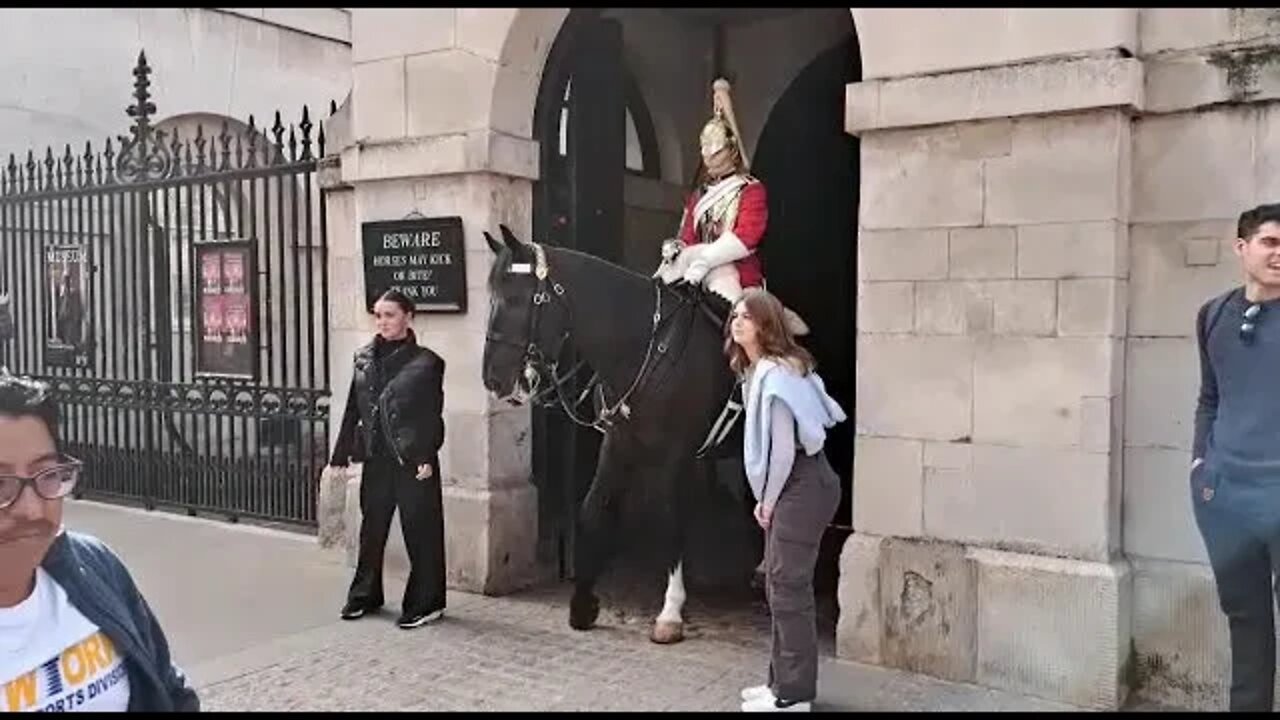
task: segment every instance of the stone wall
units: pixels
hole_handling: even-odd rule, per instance
[[[1129,56],[1137,45],[1136,10],[964,10],[855,10],[867,81],[849,87],[847,124],[862,140],[862,181],[859,232],[859,363],[853,535],[842,557],[840,655],[1093,707],[1114,707],[1127,696],[1131,570],[1120,554],[1121,464],[1132,133],[1130,115],[1141,108],[1143,86],[1140,62]],[[904,12],[919,44],[902,42]]]
[[[1226,629],[1190,510],[1187,476],[1198,368],[1192,327],[1198,304],[1239,280],[1230,245],[1239,212],[1277,197],[1275,180],[1280,13],[1250,9],[948,10],[855,10],[867,79],[848,90],[848,128],[862,136],[864,185],[860,229],[858,448],[855,482],[855,534],[842,557],[840,653],[844,656],[1100,707],[1116,706],[1132,691],[1149,700],[1199,708],[1224,708],[1229,670]],[[912,43],[889,29],[911,13]]]
[[[98,149],[105,140],[127,132],[130,122],[123,109],[131,103],[134,77],[130,74],[142,49],[153,69],[151,91],[159,119],[191,113],[206,113],[246,121],[252,113],[264,127],[277,109],[287,121],[296,122],[304,104],[310,105],[313,118],[327,116],[329,101],[341,101],[349,90],[351,62],[349,16],[345,11],[328,9],[256,10],[242,10],[235,14],[204,8],[17,8],[7,10],[0,26],[0,47],[8,70],[0,75],[0,157],[48,146],[60,149],[68,142],[81,153],[87,139]]]
[[[1124,550],[1134,567],[1134,641],[1141,696],[1205,710],[1226,707],[1230,663],[1226,622],[1218,606],[1213,580],[1189,504],[1188,474],[1199,369],[1194,333],[1195,312],[1202,302],[1239,282],[1238,263],[1230,248],[1239,212],[1261,203],[1280,200],[1280,111],[1274,102],[1280,95],[1280,13],[1272,9],[1143,9],[1141,55],[1145,68],[1146,113],[1134,123],[1129,326],[1125,434]]]

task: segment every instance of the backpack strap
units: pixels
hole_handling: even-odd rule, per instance
[[[1201,328],[1201,333],[1199,339],[1201,347],[1207,347],[1208,340],[1211,335],[1225,308],[1229,299],[1237,292],[1238,288],[1233,288],[1210,301],[1206,311],[1204,328]]]

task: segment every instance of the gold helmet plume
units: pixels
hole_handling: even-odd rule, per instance
[[[731,85],[725,78],[718,78],[712,85],[713,116],[703,127],[700,137],[701,144],[706,150],[708,154],[712,154],[732,144],[736,147],[743,169],[749,169],[750,164],[743,143],[731,100]]]

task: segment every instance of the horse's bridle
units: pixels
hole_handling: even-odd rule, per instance
[[[565,394],[566,385],[587,365],[581,358],[568,373],[562,376],[558,371],[558,359],[570,337],[573,315],[573,307],[562,285],[551,279],[545,249],[539,244],[529,243],[537,261],[531,269],[525,264],[512,263],[511,272],[522,273],[532,272],[538,282],[532,296],[526,337],[523,342],[510,339],[490,331],[486,333],[486,341],[523,349],[521,360],[523,378],[530,386],[527,397],[519,400],[535,405],[559,406],[573,422],[585,427],[591,427],[603,433],[613,424],[616,414],[629,419],[630,411],[628,401],[648,369],[656,342],[661,315],[661,289],[655,280],[655,312],[644,360],[630,386],[611,407],[605,400],[603,383],[598,373],[594,373],[576,400],[571,401]],[[538,345],[538,332],[542,308],[554,302],[561,304],[568,316],[565,329],[557,340],[554,354],[546,354]],[[593,392],[597,393],[601,405],[594,419],[584,419],[574,410]],[[545,388],[541,388],[543,372],[552,380]],[[513,399],[520,391],[518,381],[517,386],[505,399]],[[547,400],[553,392],[556,401]]]

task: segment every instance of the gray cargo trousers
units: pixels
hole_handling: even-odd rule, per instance
[[[841,497],[840,480],[822,452],[810,457],[799,451],[796,456],[792,471],[774,508],[766,536],[764,563],[766,596],[772,619],[771,655],[768,684],[777,698],[789,702],[812,701],[816,695],[818,660],[815,601],[813,583],[820,542],[839,505]]]

